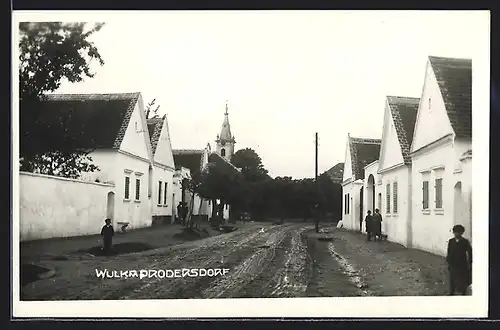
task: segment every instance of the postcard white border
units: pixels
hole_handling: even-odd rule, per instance
[[[14,65],[12,73],[13,85],[13,216],[13,317],[97,317],[101,318],[116,317],[302,317],[420,317],[456,317],[463,318],[487,316],[488,298],[489,168],[490,51],[490,11],[474,11],[484,19],[483,33],[478,37],[483,47],[477,47],[477,53],[473,62],[473,159],[473,213],[474,259],[473,276],[475,280],[472,297],[385,297],[299,298],[245,299],[209,299],[102,301],[20,301],[19,274],[19,164],[17,156],[19,152],[17,127],[19,122],[18,105],[18,88],[17,61],[18,57],[17,40],[17,26],[20,21],[111,21],[118,16],[157,15],[161,13],[157,11],[126,12],[80,11],[14,11],[12,20],[13,60]],[[299,10],[287,14],[300,15]],[[283,12],[274,11],[273,14],[279,15]]]

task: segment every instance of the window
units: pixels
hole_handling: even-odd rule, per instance
[[[161,205],[162,197],[162,181],[159,181],[158,197],[158,203],[156,204]]]
[[[221,149],[221,156],[223,156],[224,157],[226,153],[225,149]]]
[[[124,198],[126,199],[130,199],[130,177],[126,176],[125,179],[125,189]]]
[[[140,179],[136,178],[136,185],[135,196],[135,200],[138,201],[140,200]]]
[[[387,184],[386,187],[386,213],[390,213],[390,196],[391,198],[390,191],[390,184]]]
[[[164,199],[163,204],[166,205],[167,205],[167,189],[168,185],[165,181],[164,186]]]
[[[398,210],[398,198],[397,200],[398,194],[398,187],[397,182],[394,182],[393,185],[393,213],[397,214]]]
[[[429,209],[429,181],[423,181],[422,186],[423,195],[422,204],[422,209],[425,210]]]
[[[435,179],[435,208],[437,209],[441,209],[443,208],[442,193],[442,178],[439,178]]]
[[[349,203],[350,199],[350,194],[347,194],[347,214],[351,213],[350,212],[350,201]]]

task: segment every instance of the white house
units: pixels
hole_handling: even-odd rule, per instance
[[[165,114],[162,118],[152,118],[147,120],[150,139],[152,148],[153,164],[153,173],[151,187],[152,185],[152,213],[153,223],[164,224],[173,223],[173,210],[176,206],[173,197],[174,186],[173,185],[175,166],[173,157],[168,122]]]
[[[83,180],[114,184],[114,188],[110,187],[107,197],[107,212],[101,216],[113,219],[114,226],[119,226],[119,222],[129,223],[129,228],[137,228],[151,226],[152,222],[151,209],[151,200],[149,193],[151,188],[148,184],[152,175],[152,152],[144,110],[142,97],[140,93],[123,93],[119,94],[55,94],[49,95],[42,105],[40,113],[45,122],[55,121],[64,122],[69,131],[74,133],[76,139],[80,140],[82,145],[93,151],[89,154],[92,158],[94,164],[100,168],[99,172],[81,174]]]
[[[374,196],[378,195],[378,208],[383,217],[382,230],[388,237],[388,239],[406,246],[411,246],[412,231],[411,227],[412,221],[412,184],[410,147],[420,99],[411,97],[388,96],[386,100],[383,127],[382,140],[379,159],[377,163],[377,174],[369,173],[365,185],[367,193],[367,204],[374,205],[375,201]]]
[[[192,208],[192,216],[200,216],[207,220],[211,211],[211,205],[210,201],[201,198],[195,194],[194,199],[191,201],[192,194],[188,191],[186,185],[187,183],[185,179],[187,179],[203,170],[208,165],[210,152],[210,147],[208,144],[204,149],[196,150],[191,149],[173,150],[173,154],[176,171],[175,205],[177,206],[179,202],[184,202],[188,204],[188,207]]]
[[[359,138],[348,136],[345,157],[342,184],[343,199],[342,214],[342,223],[345,228],[358,230],[362,229],[364,219],[363,198],[365,166],[377,160],[379,155],[381,139]]]
[[[472,174],[471,169],[472,147],[471,103],[472,85],[472,61],[467,59],[458,59],[435,57],[428,57],[424,86],[421,96],[410,150],[412,166],[412,245],[417,248],[440,254],[446,254],[446,244],[451,235],[452,225],[461,224],[466,228],[465,236],[471,239],[472,207]]]

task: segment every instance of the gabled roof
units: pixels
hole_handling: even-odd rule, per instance
[[[330,178],[334,183],[341,183],[343,178],[344,163],[339,163],[334,166],[326,171],[325,172]]]
[[[472,97],[472,60],[468,59],[445,58],[443,57],[429,56],[429,62],[435,74],[445,105],[451,125],[457,138],[472,138],[472,105],[471,101]]]
[[[214,152],[209,155],[209,162],[213,162],[215,163],[222,164],[227,168],[231,169],[231,170],[236,172],[240,172],[240,169],[239,169],[230,162],[224,157],[215,152]]]
[[[358,138],[349,136],[349,148],[351,157],[352,171],[355,180],[364,179],[364,167],[369,164],[378,159],[379,157],[381,143],[381,139],[362,138]]]
[[[140,96],[140,93],[115,93],[111,94],[52,94],[46,95],[40,106],[39,112],[40,124],[53,129],[48,131],[56,135],[62,133],[61,129],[82,148],[94,149],[101,148],[107,148],[119,149],[127,129],[135,106]],[[51,138],[58,138],[54,136]]]
[[[162,129],[165,118],[165,116],[161,117],[163,118],[152,118],[147,120],[147,124],[148,128],[149,136],[151,143],[152,149],[152,153],[154,156],[156,149],[156,148],[162,132]]]
[[[411,164],[410,149],[412,141],[413,133],[417,116],[419,104],[419,98],[394,96],[387,96],[387,100],[399,143],[401,148],[403,158],[406,165]]]
[[[173,150],[174,163],[176,169],[180,169],[182,167],[188,168],[192,175],[193,175],[201,170],[203,162],[203,156],[206,150],[200,149],[201,150],[185,149],[180,150]]]

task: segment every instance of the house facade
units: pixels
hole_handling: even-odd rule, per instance
[[[460,224],[466,228],[465,237],[471,239],[472,219],[472,170],[471,166],[472,154],[472,105],[471,101],[472,87],[472,60],[435,57],[428,58],[424,85],[419,105],[410,152],[412,164],[412,194],[413,198],[412,213],[412,245],[417,248],[443,255],[446,253],[446,246],[453,225]]]
[[[107,196],[106,213],[102,215],[103,221],[105,217],[112,219],[114,225],[119,226],[118,222],[127,222],[132,229],[150,226],[152,222],[151,201],[149,195],[152,172],[152,152],[144,110],[142,97],[140,93],[123,93],[119,94],[56,94],[48,95],[42,106],[41,115],[46,120],[64,121],[75,134],[75,138],[81,139],[88,149],[93,150],[89,155],[101,171],[81,174],[82,180],[112,184],[115,188],[110,188]]]
[[[166,115],[160,118],[147,119],[149,134],[152,150],[153,175],[149,177],[153,180],[149,185],[153,191],[150,191],[152,202],[152,213],[153,223],[162,224],[169,224],[173,223],[173,210],[176,206],[174,198],[174,182],[175,166],[173,157],[170,136]]]
[[[412,242],[412,180],[410,147],[420,99],[411,97],[388,96],[386,99],[381,147],[376,178],[378,177],[378,196],[379,200],[378,207],[383,217],[382,230],[391,241],[410,247]],[[372,178],[366,183],[371,185]]]
[[[207,167],[209,161],[210,147],[208,144],[204,149],[181,149],[173,150],[173,154],[176,171],[175,198],[175,208],[180,201],[185,202],[192,211],[192,216],[198,216],[207,220],[211,212],[211,204],[208,200],[202,199],[199,195],[195,194],[193,199],[192,193],[189,192],[186,185],[188,180],[193,176],[197,174]]]
[[[379,155],[381,139],[360,138],[352,137],[348,135],[343,173],[342,186],[343,203],[342,204],[342,223],[345,228],[355,230],[362,230],[365,212],[363,206],[364,202],[364,170],[365,166],[377,160]]]

